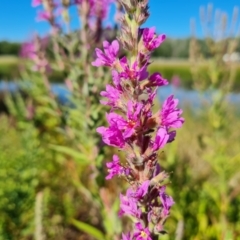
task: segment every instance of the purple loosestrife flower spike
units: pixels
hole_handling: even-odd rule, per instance
[[[114,176],[120,176],[129,182],[131,186],[127,189],[126,194],[120,194],[120,207],[119,216],[126,215],[130,215],[134,220],[135,224],[133,234],[122,234],[122,240],[149,240],[156,239],[158,234],[164,232],[163,225],[170,212],[171,207],[174,203],[172,197],[167,195],[165,191],[167,182],[168,174],[160,168],[158,161],[158,151],[163,149],[165,145],[173,141],[176,136],[176,132],[173,128],[180,128],[185,121],[181,116],[182,110],[177,108],[178,102],[173,96],[169,96],[164,102],[161,109],[154,114],[152,110],[157,92],[157,87],[165,86],[169,82],[158,72],[149,75],[148,71],[148,67],[151,63],[150,58],[151,54],[165,39],[165,35],[156,35],[155,28],[149,28],[141,29],[140,27],[146,20],[149,15],[147,0],[141,1],[130,0],[132,1],[120,0],[127,14],[121,18],[122,31],[119,38],[121,45],[126,49],[130,56],[130,59],[125,56],[120,59],[118,58],[119,44],[117,40],[110,43],[105,41],[103,44],[104,50],[96,49],[96,60],[91,64],[98,67],[100,66],[111,67],[113,83],[106,86],[106,90],[101,92],[101,95],[107,99],[100,102],[103,104],[110,106],[112,110],[106,116],[109,127],[98,127],[96,131],[102,135],[102,139],[107,145],[116,147],[126,153],[125,162],[120,160],[115,154],[112,162],[107,163],[108,172],[107,179],[111,179]]]

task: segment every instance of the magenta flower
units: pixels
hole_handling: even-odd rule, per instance
[[[112,67],[114,64],[116,60],[119,49],[119,44],[117,40],[114,40],[111,44],[107,41],[105,41],[103,42],[104,52],[96,47],[96,50],[95,50],[97,58],[96,59],[93,63],[92,61],[92,65],[97,67],[104,66]]]
[[[168,141],[169,139],[169,135],[165,128],[159,128],[157,131],[157,133],[155,139],[153,143],[153,151],[156,151],[164,147]]]
[[[24,43],[23,43],[21,47],[20,56],[24,58],[34,59],[36,55],[36,50],[34,42],[26,42]]]
[[[120,194],[120,207],[119,216],[126,215],[130,215],[137,218],[140,218],[141,214],[141,210],[139,209],[137,205],[137,201],[133,198]]]
[[[37,13],[37,17],[36,20],[39,21],[47,21],[51,20],[52,16],[51,12],[45,11],[40,11]]]
[[[136,240],[152,240],[151,235],[151,234],[148,228],[144,228],[140,222],[139,222],[135,224],[135,230],[136,230],[133,236],[133,238],[134,236]]]
[[[147,194],[150,182],[151,181],[147,180],[143,182],[136,190],[135,192],[132,188],[129,188],[127,191],[127,196],[130,197],[137,199],[135,200],[139,200],[141,199]]]
[[[159,194],[161,202],[163,206],[163,215],[165,216],[169,215],[169,212],[172,205],[174,205],[174,201],[172,197],[167,195],[165,192],[166,187],[164,186],[165,187],[161,187]]]
[[[163,41],[165,40],[166,36],[165,34],[157,36],[155,33],[155,28],[153,27],[151,28],[147,28],[143,29],[143,33],[142,35],[143,39],[143,43],[145,47],[148,51],[152,51],[160,46]]]
[[[42,0],[32,0],[32,7],[36,7],[42,4]]]
[[[113,107],[117,107],[118,105],[118,101],[120,100],[121,92],[115,88],[110,85],[107,85],[106,87],[106,91],[103,91],[99,94],[101,94],[101,96],[108,98],[108,101],[100,100],[101,104],[106,105]]]
[[[112,162],[110,162],[106,163],[106,165],[108,169],[109,174],[106,177],[106,179],[110,179],[114,177],[116,175],[120,175],[124,173],[124,168],[120,165],[120,161],[118,156],[117,155],[113,155],[113,159]]]
[[[143,107],[144,106],[140,103],[134,103],[131,101],[129,101],[127,105],[127,119],[128,119],[124,127],[125,129],[125,136],[126,138],[130,137],[134,134],[135,130],[140,124],[140,119],[141,111]]]
[[[92,17],[96,17],[102,19],[102,20],[106,18],[108,14],[109,9],[109,5],[114,1],[112,0],[88,0],[87,3],[88,1],[90,11],[89,14]],[[83,0],[74,0],[73,3],[78,5],[82,4]]]
[[[135,130],[139,125],[140,124],[139,121],[140,113],[142,108],[142,104],[134,104],[130,101],[129,100],[127,107],[128,108],[127,115],[127,120],[126,120],[121,116],[115,113],[111,113],[107,114],[107,119],[110,126],[114,126],[115,125],[117,126],[119,130],[121,130],[123,138],[126,139],[130,138],[135,132]]]
[[[121,78],[119,73],[115,70],[113,70],[112,73],[113,83],[116,88],[120,91],[122,92],[123,90],[121,84]]]
[[[138,66],[137,61],[134,62],[132,66],[129,66],[129,65],[128,61],[126,57],[123,57],[120,61],[121,67],[122,65],[123,70],[120,74],[121,77],[128,80],[139,81],[145,80],[148,76],[147,66],[145,65],[139,69]]]
[[[175,140],[176,135],[176,131],[175,130],[173,131],[168,132],[169,138],[167,142],[169,143]]]
[[[174,97],[175,96],[171,95],[164,101],[162,108],[161,112],[160,110],[161,125],[166,127],[167,129],[171,127],[174,128],[180,128],[184,122],[184,119],[179,116],[182,114],[182,110],[176,108],[178,104],[178,99],[174,99]]]
[[[93,1],[94,3],[91,9],[90,14],[91,16],[95,16],[99,18],[104,19],[107,17],[109,9],[110,4],[114,1],[112,0],[95,0]]]
[[[123,148],[125,145],[125,141],[123,137],[122,132],[121,132],[116,124],[114,124],[107,128],[105,127],[101,127],[97,128],[97,132],[101,134],[103,142],[110,146],[114,146],[116,147]]]
[[[153,173],[153,177],[157,176],[161,171],[161,167],[160,167],[159,163],[157,163]]]
[[[131,234],[129,233],[126,234],[126,236],[123,232],[122,234],[122,240],[132,240]]]
[[[161,86],[168,85],[168,81],[162,77],[160,73],[153,73],[149,78],[149,83],[148,87],[150,85],[152,87],[156,87],[156,86],[160,87]]]

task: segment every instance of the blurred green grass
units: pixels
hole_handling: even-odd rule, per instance
[[[19,63],[19,59],[18,57],[5,55],[6,56],[0,56],[0,80],[10,80],[14,79],[19,78],[19,68],[18,70]]]
[[[31,235],[34,230],[33,222],[34,218],[35,191],[38,183],[38,178],[37,178],[39,159],[38,151],[35,145],[36,141],[30,141],[29,138],[31,134],[31,129],[27,134],[19,135],[19,132],[15,129],[13,120],[4,115],[0,115],[0,213],[0,240],[24,239],[28,239],[29,234]]]

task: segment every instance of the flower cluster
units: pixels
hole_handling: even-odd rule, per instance
[[[120,215],[129,215],[135,218],[135,225],[134,232],[122,235],[122,240],[147,240],[156,239],[157,235],[164,232],[163,224],[168,216],[172,205],[174,204],[172,197],[168,196],[165,191],[168,174],[161,170],[158,161],[158,151],[164,148],[165,145],[173,141],[176,135],[175,129],[181,127],[184,121],[181,115],[183,111],[177,108],[178,100],[172,95],[167,98],[158,112],[153,113],[152,109],[157,92],[157,88],[168,84],[168,81],[162,77],[160,73],[149,74],[147,70],[150,63],[150,56],[153,51],[161,45],[165,38],[165,35],[157,35],[154,28],[140,28],[141,24],[146,21],[149,14],[147,0],[142,1],[134,0],[130,1],[120,0],[127,13],[123,17],[121,21],[122,25],[122,31],[119,39],[123,47],[129,51],[131,58],[124,57],[119,60],[118,55],[120,44],[116,39],[111,44],[107,41],[103,42],[103,50],[96,49],[96,59],[92,64],[97,67],[103,66],[111,68],[113,81],[111,85],[107,85],[105,90],[100,94],[107,99],[100,102],[111,107],[111,112],[106,115],[109,126],[97,128],[97,132],[102,135],[102,139],[105,144],[116,147],[126,153],[126,162],[121,162],[118,156],[114,154],[112,162],[107,164],[109,175],[105,178],[110,179],[115,176],[120,176],[125,178],[131,185],[128,189],[125,195],[120,195]]]
[[[56,19],[60,13],[61,12],[59,7],[60,5],[52,0],[32,0],[32,6],[35,7],[43,6],[43,10],[38,11],[38,13],[36,19],[38,21],[48,21],[52,27],[57,28],[59,28],[59,24],[56,21]]]
[[[51,68],[48,60],[45,55],[46,55],[45,52],[48,45],[49,41],[48,37],[42,38],[35,36],[35,38],[31,41],[23,43],[21,47],[21,51],[20,54],[22,58],[24,58],[32,60],[33,65],[32,70],[34,71],[38,71],[46,73],[51,71]]]
[[[95,17],[97,17],[101,19],[105,19],[107,17],[109,8],[109,4],[113,2],[113,0],[74,0],[73,3],[74,4],[81,5],[85,3],[83,2],[87,2],[89,10],[89,15]]]

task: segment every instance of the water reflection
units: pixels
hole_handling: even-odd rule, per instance
[[[162,103],[169,95],[174,94],[174,96],[180,100],[180,105],[183,106],[187,106],[186,105],[192,108],[200,108],[204,106],[208,106],[211,105],[211,96],[215,95],[216,98],[216,92],[206,91],[202,93],[200,93],[194,90],[188,90],[181,88],[177,88],[171,85],[170,85],[159,88],[158,93],[158,98]],[[67,88],[65,84],[60,84],[52,83],[51,86],[52,92],[57,96],[59,100],[62,104],[66,104],[69,100],[68,100],[71,95],[71,93]],[[17,83],[13,82],[8,82],[0,81],[0,91],[1,93],[5,92],[9,92],[13,93],[20,89],[20,87]],[[240,103],[240,94],[236,93],[231,93],[227,95],[227,101],[231,104],[236,105]]]

